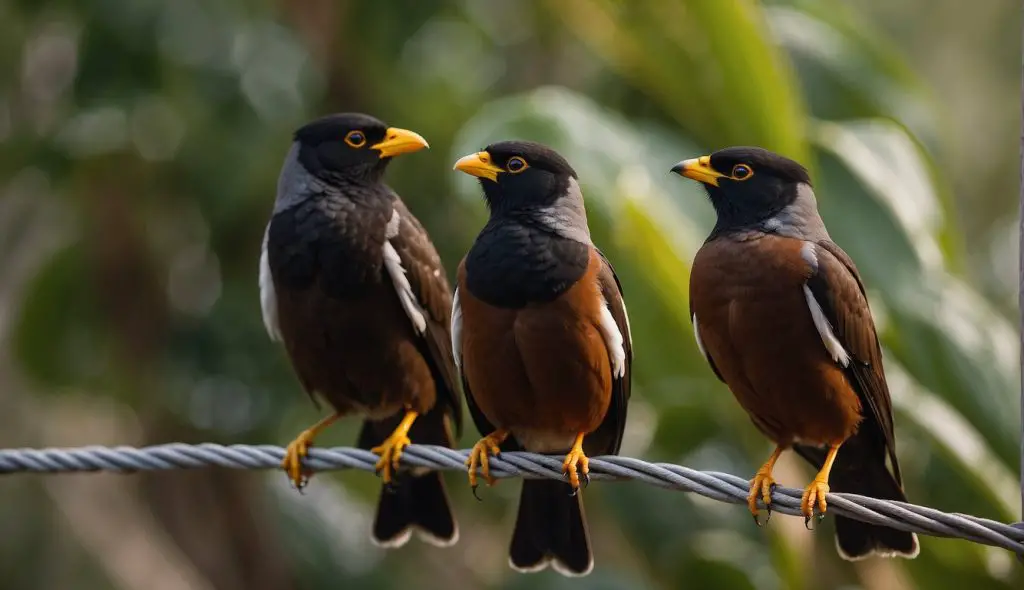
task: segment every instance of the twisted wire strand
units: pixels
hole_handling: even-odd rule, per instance
[[[31,449],[27,448],[0,450],[0,474],[29,473],[58,473],[107,471],[125,473],[149,470],[169,470],[214,467],[251,470],[279,468],[284,452],[283,448],[270,445],[232,445],[171,443],[138,448],[125,446]],[[1007,549],[1024,558],[1024,527],[958,513],[945,513],[928,507],[843,493],[829,493],[828,500],[830,512],[873,524],[934,536],[956,538]],[[726,473],[694,470],[680,465],[647,462],[629,457],[607,456],[590,458],[590,475],[592,480],[634,480],[664,488],[686,491],[727,503],[746,504],[750,480]],[[563,478],[562,458],[522,452],[506,452],[490,460],[491,474],[497,478]],[[314,471],[350,469],[374,471],[378,456],[367,450],[345,447],[311,449],[304,465]],[[402,464],[435,470],[464,471],[469,450],[456,450],[430,445],[412,445],[404,449]],[[772,511],[800,516],[801,489],[777,487],[773,494]]]

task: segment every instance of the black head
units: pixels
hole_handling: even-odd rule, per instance
[[[576,172],[560,154],[541,144],[525,141],[504,141],[489,145],[482,151],[465,156],[457,161],[454,168],[479,178],[489,207],[493,212],[517,209],[548,206],[565,193],[570,185],[570,179],[577,178]]]
[[[710,155],[683,161],[673,167],[671,171],[688,178],[701,182],[707,191],[718,216],[718,226],[722,228],[739,228],[755,225],[773,216],[795,200],[799,195],[798,189],[801,184],[810,185],[810,178],[805,168],[795,161],[761,148],[753,147],[731,147],[717,151]]]
[[[294,139],[300,146],[298,158],[307,170],[318,177],[330,180],[340,178],[352,181],[375,181],[379,179],[390,159],[395,156],[416,151],[429,145],[419,134],[404,129],[389,127],[381,121],[368,115],[356,113],[342,113],[327,116],[310,122],[295,132]]]

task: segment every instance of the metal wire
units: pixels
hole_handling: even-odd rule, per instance
[[[126,473],[148,470],[194,469],[213,466],[232,469],[277,469],[284,455],[284,448],[268,445],[172,444],[144,447],[92,447],[0,450],[0,474],[108,471]],[[957,538],[1007,549],[1024,558],[1024,528],[968,515],[944,512],[913,504],[876,499],[853,494],[833,493],[828,495],[829,512],[870,523],[933,536]],[[687,491],[726,503],[745,504],[749,487],[749,480],[730,474],[695,470],[674,464],[650,463],[630,457],[607,456],[590,459],[590,475],[592,480],[634,480],[659,487]],[[491,474],[498,478],[526,477],[559,479],[563,477],[561,458],[521,452],[506,452],[490,461]],[[366,450],[338,447],[311,449],[305,465],[313,471],[348,469],[374,471],[378,456]],[[430,445],[410,445],[401,456],[404,464],[437,470],[464,471],[468,450],[456,450]],[[779,487],[773,493],[772,511],[799,516],[802,490]]]

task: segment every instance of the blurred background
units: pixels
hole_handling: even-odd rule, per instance
[[[699,186],[667,174],[676,161],[732,144],[757,144],[807,163],[832,237],[854,257],[868,286],[885,349],[906,488],[913,502],[1005,521],[1019,520],[1019,350],[1015,328],[1020,49],[1020,2],[943,0],[678,0],[398,1],[6,0],[0,9],[0,447],[182,442],[284,443],[319,417],[261,324],[256,278],[260,243],[291,132],[308,119],[334,111],[364,111],[428,137],[432,149],[393,162],[387,179],[426,225],[451,272],[487,216],[473,179],[450,171],[454,158],[499,139],[517,137],[549,142],[580,172],[594,235],[619,270],[631,314],[636,354],[633,399],[623,454],[751,476],[771,450],[697,352],[687,314],[688,266],[714,219]],[[474,502],[459,473],[448,476],[463,534],[455,549],[441,550],[415,542],[388,554],[369,545],[368,529],[379,480],[363,472],[318,475],[303,496],[290,489],[282,473],[206,471],[132,475],[12,476],[0,479],[0,587],[16,589],[305,589],[320,588],[873,589],[1024,588],[1024,570],[1006,551],[925,536],[918,560],[843,563],[834,551],[831,519],[810,533],[799,519],[779,516],[758,530],[745,509],[631,483],[598,484],[585,493],[598,566],[590,577],[571,581],[554,574],[516,575],[505,564],[519,485],[505,481]],[[776,470],[781,483],[801,488],[813,474],[789,455]],[[352,444],[357,421],[346,421],[317,441],[327,446]],[[462,447],[478,436],[469,424]]]

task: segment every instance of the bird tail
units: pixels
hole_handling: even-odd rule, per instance
[[[423,470],[403,470],[398,472],[391,485],[382,487],[372,529],[372,541],[378,545],[390,548],[400,547],[406,543],[414,530],[422,540],[436,546],[451,546],[457,542],[459,533],[440,473]],[[413,443],[452,446],[451,436],[446,424],[443,410],[439,407],[417,418],[408,434]],[[404,412],[393,418],[378,422],[365,420],[358,441],[359,448],[369,449],[382,443],[396,427]]]
[[[585,576],[593,569],[593,561],[589,537],[582,501],[582,491],[571,496],[571,488],[565,483],[554,480],[528,479],[523,482],[516,522],[510,547],[510,565],[519,572],[533,572],[542,570],[550,563],[557,572],[567,576]]]
[[[879,499],[906,502],[907,498],[900,483],[887,467],[884,454],[880,458],[877,451],[871,452],[868,442],[858,433],[846,441],[840,450],[830,476],[830,491],[857,494]],[[837,550],[841,558],[852,561],[862,560],[871,556],[915,558],[919,551],[919,543],[915,534],[882,526],[870,524],[842,516],[835,516]],[[826,454],[820,449],[798,445],[794,449],[817,468],[822,466]]]

